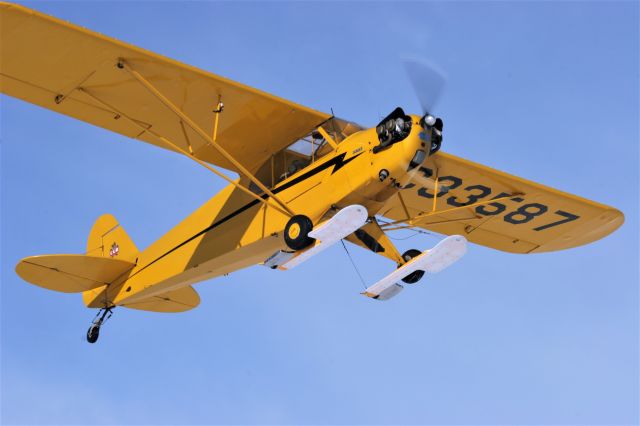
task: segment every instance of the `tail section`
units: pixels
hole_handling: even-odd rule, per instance
[[[125,262],[131,267],[124,272],[114,277],[107,284],[89,289],[83,292],[83,300],[86,306],[92,308],[100,308],[112,305],[119,292],[126,287],[126,280],[130,271],[137,262],[139,251],[129,236],[115,218],[109,214],[104,214],[97,219],[89,235],[87,243],[87,257],[100,258],[111,263]],[[121,303],[127,308],[158,312],[181,312],[192,309],[201,302],[197,292],[190,286],[174,290],[131,303]],[[116,284],[109,287],[108,284]]]
[[[100,257],[106,257],[136,263],[139,251],[129,236],[119,224],[115,217],[109,214],[104,214],[97,219],[88,237],[86,255]]]
[[[33,256],[22,259],[16,267],[17,274],[26,281],[32,284],[55,291],[70,293],[82,293],[85,306],[92,308],[108,308],[114,306],[114,299],[123,288],[129,275],[135,266],[139,252],[132,240],[112,215],[106,214],[97,219],[88,237],[86,254],[61,254]],[[134,302],[126,302],[121,305],[130,308],[158,312],[182,312],[196,307],[201,302],[197,293],[190,285]]]
[[[134,244],[112,215],[103,215],[96,221],[89,235],[86,254],[61,254],[32,256],[22,259],[16,266],[16,272],[23,279],[32,284],[55,291],[70,293],[77,292],[82,292],[86,303],[87,299],[94,299],[105,287],[124,275],[134,267],[138,252]]]
[[[55,255],[47,255],[33,256],[22,259],[16,267],[16,272],[21,278],[30,283],[41,287],[56,291],[68,293],[81,292],[89,293],[104,287],[133,268],[134,264],[126,261],[92,256],[68,254],[57,254]]]
[[[97,219],[90,232],[87,242],[86,255],[89,256],[122,261],[130,263],[132,269],[137,261],[139,251],[129,236],[113,215],[109,214],[104,214]],[[112,296],[108,295],[106,285],[87,290],[83,292],[83,301],[87,307],[102,307],[110,304]],[[121,276],[114,277],[114,280]]]

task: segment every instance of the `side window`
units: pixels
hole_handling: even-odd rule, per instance
[[[280,151],[274,154],[255,172],[255,176],[265,185],[270,188],[308,166],[333,150],[332,146],[327,142],[319,131],[315,130]],[[363,129],[356,124],[336,118],[332,118],[321,126],[338,144],[347,137]],[[249,189],[256,194],[261,194],[262,190],[253,182],[248,182]]]

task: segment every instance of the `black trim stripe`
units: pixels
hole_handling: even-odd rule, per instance
[[[279,193],[333,166],[332,175],[334,173],[362,154],[362,152],[352,157],[345,161],[346,151],[323,163],[294,179],[279,186],[277,186],[272,191],[274,195]],[[128,280],[160,260],[197,238],[228,221],[259,203],[259,200],[254,200],[224,217],[171,249],[144,266],[129,277]],[[260,197],[265,200],[270,197],[265,194]]]

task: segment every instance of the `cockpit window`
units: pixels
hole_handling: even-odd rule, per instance
[[[339,143],[345,139],[349,136],[359,131],[363,130],[363,127],[356,123],[347,121],[336,117],[333,117],[320,126],[338,143]]]
[[[316,157],[323,155],[322,148],[327,142],[319,132],[315,131],[288,146],[285,150],[308,157],[311,161],[315,161]]]
[[[331,152],[333,148],[326,140],[318,130],[314,130],[280,151],[274,154],[255,172],[255,176],[264,184],[271,188]],[[359,125],[333,117],[322,125],[322,129],[338,144],[351,135],[363,129]],[[251,182],[248,182],[249,189],[258,194],[262,193],[258,186]]]

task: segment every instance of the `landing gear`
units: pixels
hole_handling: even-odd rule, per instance
[[[421,270],[417,270],[402,278],[402,281],[409,284],[413,284],[418,282],[424,275],[425,271]],[[407,262],[420,255],[422,253],[418,250],[414,249],[411,249],[407,251],[402,255],[402,257],[406,263]]]
[[[99,334],[100,326],[96,325],[97,324],[92,324],[89,328],[87,332],[87,341],[90,343],[94,343],[98,340]]]
[[[465,254],[467,241],[465,237],[458,235],[453,235],[445,238],[429,250],[421,254],[416,250],[410,250],[403,255],[403,260],[410,260],[376,283],[366,289],[362,294],[368,297],[378,300],[387,300],[393,297],[403,290],[404,286],[398,282],[401,280],[405,282],[414,283],[419,280],[426,271],[432,274],[437,273],[447,268],[457,261]]]
[[[89,343],[94,343],[98,340],[100,328],[112,315],[113,307],[105,308],[99,310],[97,314],[87,332],[86,338]]]
[[[311,245],[315,240],[307,235],[313,230],[313,222],[305,215],[296,215],[290,218],[284,230],[284,238],[287,246],[293,250],[301,250]]]

